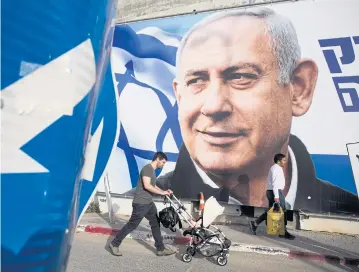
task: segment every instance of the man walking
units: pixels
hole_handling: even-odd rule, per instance
[[[165,248],[160,230],[160,226],[157,215],[157,210],[152,198],[153,194],[163,195],[163,196],[172,194],[171,190],[164,191],[156,186],[156,180],[155,169],[163,168],[163,167],[167,161],[167,156],[162,152],[156,152],[151,163],[144,166],[140,173],[133,201],[133,211],[129,221],[119,232],[109,246],[113,254],[117,256],[122,256],[122,254],[119,250],[119,247],[125,237],[134,230],[136,229],[144,217],[149,220],[157,251],[157,256],[164,256],[173,254],[174,251]]]
[[[285,178],[284,174],[283,169],[286,163],[285,155],[281,154],[276,154],[274,157],[274,165],[270,168],[269,173],[267,179],[267,191],[266,193],[269,204],[270,209],[274,203],[279,203],[283,210],[284,214],[285,226],[287,225],[286,206],[285,198],[282,191],[285,186]],[[257,227],[261,223],[265,220],[267,216],[267,211],[259,217],[254,221],[250,221],[249,225],[251,231],[255,236]],[[292,240],[296,237],[292,235],[285,228],[285,235],[281,237]]]

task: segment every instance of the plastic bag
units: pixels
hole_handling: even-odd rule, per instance
[[[285,233],[284,213],[283,210],[279,204],[275,203],[272,207],[267,213],[267,234],[272,235],[284,235]]]

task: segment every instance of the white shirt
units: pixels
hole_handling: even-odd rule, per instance
[[[298,179],[298,170],[296,160],[294,153],[290,147],[289,145],[288,148],[288,152],[290,161],[292,166],[291,173],[291,182],[288,193],[287,194],[285,197],[287,203],[290,204],[291,209],[293,209],[296,198],[297,189]]]
[[[285,198],[286,198],[286,202],[291,206],[291,209],[293,209],[296,197],[297,188],[298,176],[298,172],[296,160],[294,153],[290,147],[289,145],[288,147],[288,151],[291,162],[292,167],[291,171],[292,175],[291,184],[288,193]],[[219,188],[208,176],[192,159],[193,164],[194,164],[197,171],[197,172],[202,179],[204,183],[212,187],[213,188]],[[242,203],[236,199],[230,196],[229,199],[229,204],[243,205],[242,204]]]
[[[279,191],[277,190],[283,190],[285,186],[285,178],[284,173],[282,167],[277,164],[274,164],[270,169],[268,174],[267,181],[267,190],[273,190],[273,191],[275,198],[279,198]]]

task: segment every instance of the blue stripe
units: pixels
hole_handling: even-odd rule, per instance
[[[125,155],[128,166],[131,181],[132,187],[133,189],[137,184],[139,173],[137,163],[131,148],[128,141],[127,136],[124,129],[122,125],[120,127],[120,132],[118,141],[117,146],[123,150]]]
[[[355,182],[349,157],[350,156],[344,155],[330,155],[316,154],[312,154],[311,156],[315,166],[316,174],[318,178],[329,182],[346,190],[358,195],[355,184]]]
[[[141,34],[137,34],[132,28],[127,25],[122,25],[120,26],[116,26],[114,33],[113,46],[120,48],[126,51],[136,57],[141,58],[154,58],[159,59],[168,63],[175,66],[175,61],[176,57],[177,47],[165,45],[161,41],[154,37],[149,35]]]
[[[177,115],[178,110],[176,104],[173,108],[167,97],[160,91],[146,84],[141,82],[134,78],[133,67],[133,62],[130,61],[125,65],[127,69],[125,74],[121,74],[115,73],[116,81],[118,82],[117,87],[120,96],[125,86],[129,83],[134,83],[139,86],[150,88],[156,93],[159,98],[161,103],[167,114],[167,118],[162,127],[156,141],[157,150],[162,150],[165,136],[171,128],[172,133],[179,131],[179,125]],[[130,147],[130,145],[122,124],[120,128],[120,133],[117,146],[124,151],[128,165],[132,187],[133,188],[137,185],[137,181],[139,176],[139,170],[135,156],[151,161],[156,151],[142,150]],[[169,162],[176,162],[178,157],[178,153],[166,152]],[[179,147],[182,140],[180,133],[179,136],[174,138]],[[157,177],[161,173],[162,169],[157,169],[156,173]]]

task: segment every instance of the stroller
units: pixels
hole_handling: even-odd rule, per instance
[[[231,245],[231,241],[227,239],[223,232],[218,228],[210,224],[223,212],[224,208],[220,206],[214,197],[209,198],[206,202],[204,207],[203,216],[196,221],[194,221],[192,216],[187,211],[181,202],[173,195],[171,197],[165,196],[165,204],[170,203],[170,206],[159,212],[159,219],[163,226],[172,230],[175,231],[175,226],[178,222],[180,228],[182,227],[180,217],[188,223],[189,228],[183,232],[183,236],[190,236],[190,243],[185,252],[182,256],[182,260],[187,263],[191,262],[193,256],[198,253],[206,257],[212,257],[217,256],[217,265],[224,266],[227,264],[229,255],[229,249]]]

